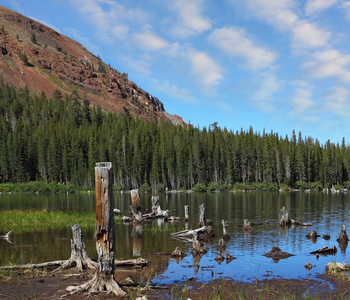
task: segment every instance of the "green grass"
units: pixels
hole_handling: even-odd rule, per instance
[[[61,228],[69,226],[73,224],[78,224],[82,227],[92,227],[95,223],[95,212],[69,212],[57,211],[35,210],[5,210],[0,212],[0,227],[4,233],[10,230],[16,230],[16,232],[31,231],[46,229]]]

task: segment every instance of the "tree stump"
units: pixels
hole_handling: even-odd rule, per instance
[[[190,205],[185,205],[184,208],[185,216],[184,220],[185,222],[189,222],[190,221],[189,206]]]
[[[206,226],[205,210],[204,203],[203,204],[199,206],[200,210],[200,214],[199,219],[198,228],[205,226]]]
[[[115,243],[115,238],[114,215],[113,210],[114,206],[113,191],[113,180],[112,163],[108,162],[102,162],[100,163],[96,163],[95,172],[96,205],[96,213],[95,232],[96,246],[98,257],[98,261],[99,267],[91,280],[85,284],[75,287],[68,287],[67,290],[74,294],[85,291],[90,293],[107,292],[113,292],[117,297],[125,296],[126,294],[114,279],[115,263],[114,265]]]
[[[138,191],[138,189],[134,189],[132,190],[131,191],[131,201],[132,205],[130,206],[131,212],[132,210],[133,221],[136,222],[141,222],[143,219],[141,209],[141,203]]]
[[[291,220],[289,216],[288,211],[284,208],[286,207],[282,207],[281,211],[280,209],[279,218],[279,225],[282,226],[289,224],[291,224]]]
[[[71,257],[65,263],[55,270],[53,272],[59,271],[65,269],[70,268],[76,266],[77,271],[81,272],[87,268],[96,269],[98,266],[98,264],[90,259],[87,252],[83,238],[82,231],[80,225],[76,224],[71,226],[73,239],[71,239]]]
[[[157,214],[159,209],[160,209],[160,204],[159,197],[157,196],[152,196],[151,200],[152,202],[152,212],[153,214]]]

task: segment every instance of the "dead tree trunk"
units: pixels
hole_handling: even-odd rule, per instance
[[[152,196],[152,200],[151,198],[152,204],[152,212],[153,214],[157,214],[159,209],[160,209],[160,205],[159,198],[158,196]]]
[[[291,224],[291,220],[289,216],[288,212],[285,207],[282,207],[281,211],[280,209],[279,218],[279,225],[282,226],[286,225]]]
[[[113,191],[113,180],[112,163],[107,162],[96,163],[95,172],[96,206],[95,236],[99,267],[91,280],[83,285],[76,287],[68,287],[67,290],[72,291],[73,294],[84,291],[91,293],[106,292],[112,292],[117,296],[126,296],[125,292],[120,288],[118,284],[114,279],[114,275],[115,267],[114,263],[115,247],[115,239],[114,216],[113,210],[114,206]]]
[[[132,205],[130,207],[133,217],[133,221],[137,222],[141,222],[143,219],[141,209],[141,203],[138,191],[138,189],[133,189],[135,190],[131,190],[131,201]]]
[[[190,221],[189,206],[190,205],[185,205],[184,208],[185,216],[184,220],[185,222],[189,222]]]
[[[93,269],[97,269],[98,264],[90,259],[87,252],[83,238],[82,231],[80,225],[76,224],[71,226],[73,239],[71,241],[71,257],[62,265],[54,271],[54,272],[73,267],[76,267],[77,271],[81,272],[86,269],[89,268]]]
[[[206,226],[205,211],[204,202],[203,204],[199,206],[200,210],[200,214],[199,219],[198,228],[205,226]]]

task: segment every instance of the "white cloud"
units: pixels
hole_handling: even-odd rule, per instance
[[[220,66],[216,64],[216,63],[209,55],[204,52],[199,51],[194,49],[189,49],[187,52],[187,56],[190,61],[192,69],[192,73],[197,79],[199,83],[205,90],[209,90],[214,87],[223,79],[222,70]]]
[[[210,29],[211,27],[211,22],[209,18],[207,18],[201,14],[202,8],[202,0],[194,0],[190,1],[186,0],[176,0],[171,2],[173,10],[175,10],[178,14],[178,19],[175,24],[172,30],[173,34],[180,38],[186,38],[194,35],[199,34]]]
[[[345,1],[342,5],[341,7],[345,10],[344,11],[347,21],[349,21],[350,23],[350,1]]]
[[[249,69],[254,70],[265,68],[273,64],[277,57],[275,53],[265,48],[256,45],[253,40],[249,39],[245,30],[240,28],[232,27],[224,27],[226,28],[217,29],[212,32],[209,37],[210,42],[217,46],[228,55],[238,57],[244,59],[244,66]]]
[[[334,86],[330,88],[330,89],[323,93],[322,97],[329,100],[341,97],[343,97],[349,93],[349,92],[345,87],[341,86]]]
[[[265,102],[267,106],[269,101],[281,88],[283,84],[284,86],[284,81],[280,79],[274,74],[271,72],[264,72],[260,74],[259,73],[258,81],[259,83],[254,90],[253,94],[254,100],[262,101],[266,101]]]
[[[350,55],[344,55],[340,53],[336,50],[327,50],[329,51],[317,52],[313,55],[313,60],[304,64],[303,68],[309,72],[312,77],[317,78],[321,78],[334,77],[339,80],[345,82],[350,83],[350,72],[346,68],[350,63]]]
[[[292,29],[293,33],[293,42],[294,46],[311,48],[322,47],[328,45],[328,38],[330,37],[330,33],[327,32],[320,29],[315,25],[311,23],[305,22],[298,22],[294,28]]]
[[[162,82],[160,82],[156,79],[152,79],[152,83],[156,89],[172,97],[176,98],[188,104],[197,104],[200,102],[187,90],[179,87],[179,86],[172,84],[165,80]]]
[[[339,1],[337,0],[308,0],[305,6],[305,11],[306,15],[311,15],[315,13],[317,13],[321,11],[329,8],[334,5]]]
[[[292,113],[295,114],[300,114],[310,110],[314,108],[315,107],[315,103],[311,99],[313,95],[311,90],[302,88],[298,88],[297,90],[296,88],[296,94],[294,98],[293,99]]]
[[[291,29],[294,25],[297,20],[298,20],[298,16],[291,10],[297,3],[293,0],[272,0],[268,1],[264,0],[243,0],[245,1],[237,0],[232,0],[233,3],[239,5],[244,5],[249,12],[259,19],[273,26],[278,30],[282,30]]]
[[[138,47],[143,49],[146,50],[150,50],[152,51],[157,50],[161,50],[166,48],[170,46],[169,45],[167,41],[159,37],[158,35],[153,32],[148,28],[142,31],[144,32],[139,32],[134,34],[133,37],[135,43]]]

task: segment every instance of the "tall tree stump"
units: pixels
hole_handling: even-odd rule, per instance
[[[107,292],[112,292],[117,296],[125,296],[126,294],[114,279],[114,275],[115,267],[114,263],[115,247],[115,237],[114,216],[113,207],[114,209],[113,188],[113,180],[112,163],[108,162],[96,163],[95,172],[96,205],[96,213],[95,232],[96,246],[98,257],[98,261],[99,267],[92,279],[88,282],[77,287],[68,287],[67,290],[72,291],[73,294],[85,291],[90,293]]]

